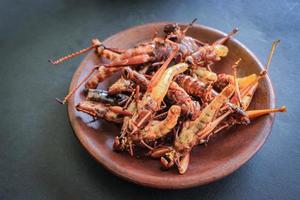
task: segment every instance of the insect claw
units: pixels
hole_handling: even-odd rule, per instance
[[[204,139],[200,139],[199,142],[199,144],[206,144],[207,142],[208,141]]]
[[[283,107],[279,108],[279,112],[286,112],[287,108],[286,110],[286,106],[281,106]]]
[[[164,146],[166,147],[161,147],[154,149],[153,148],[150,154],[152,158],[157,158],[161,157],[167,153],[171,152],[173,150],[169,147],[168,147]]]
[[[199,19],[195,18],[194,18],[190,24],[192,25],[193,24]]]
[[[267,74],[267,70],[265,69],[263,70],[259,73],[260,78],[261,77],[262,77],[266,75]]]
[[[236,26],[232,31],[231,35],[232,35],[238,32],[239,30]]]
[[[235,35],[239,30],[236,26],[229,34],[228,32],[227,39],[228,39]]]
[[[178,170],[180,174],[184,174],[188,168],[189,164],[190,157],[190,153],[188,153],[185,155],[179,160],[178,164],[177,168],[178,166]]]
[[[92,115],[92,120],[87,122],[89,124],[94,122],[97,121],[98,118],[93,116]]]
[[[168,165],[169,163],[167,159],[163,157],[161,157],[160,162],[161,160],[161,164],[162,164],[164,168],[168,168]]]
[[[212,44],[214,45],[221,45],[223,44],[238,32],[239,30],[238,28],[234,28],[233,30],[224,37],[219,39]]]
[[[129,141],[129,152],[130,156],[133,156],[134,155],[132,143],[133,142]]]
[[[55,98],[56,101],[61,104],[65,104],[66,103],[58,98]]]
[[[195,18],[191,21],[192,22],[188,24],[188,25],[182,32],[185,34],[189,28],[193,26],[193,25],[197,20],[197,18]]]
[[[48,58],[48,62],[49,62],[54,65],[55,65],[55,62],[53,60],[49,59]]]
[[[147,148],[150,150],[154,150],[152,149],[154,148],[149,145],[142,139],[141,141],[141,145],[142,144]]]
[[[167,157],[169,156],[166,157],[162,156],[160,161],[161,161],[162,164],[165,169],[168,169],[172,167],[175,163],[174,162],[174,158],[172,157]]]

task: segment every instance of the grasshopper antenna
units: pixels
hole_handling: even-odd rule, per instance
[[[272,44],[272,45],[268,58],[267,63],[265,69],[260,72],[260,77],[263,77],[267,74],[271,61],[277,46],[280,42],[280,40],[275,40]]]
[[[93,76],[94,71],[99,70],[97,69],[101,66],[95,66],[89,73],[77,86],[72,89],[71,90],[64,98],[63,100],[58,99],[57,97],[56,100],[58,103],[65,104],[72,95],[79,89],[81,85],[87,81],[91,76],[92,74]]]
[[[97,39],[93,39],[92,41],[92,45],[86,48],[80,50],[76,52],[70,54],[66,56],[62,57],[57,60],[54,61],[50,59],[48,61],[53,64],[56,65],[62,63],[62,62],[77,56],[87,52],[98,47],[103,46],[103,44]]]
[[[232,67],[234,76],[232,77],[234,77],[235,91],[236,97],[237,95],[239,105],[241,105],[241,96],[238,83],[237,78],[237,69],[238,65],[242,59],[240,57],[234,64]]]
[[[186,28],[182,31],[184,34],[188,31],[188,29],[192,27],[193,25],[197,20],[197,18],[196,18],[191,21],[193,22],[190,22]]]

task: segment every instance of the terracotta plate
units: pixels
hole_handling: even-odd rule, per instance
[[[112,151],[113,139],[119,133],[120,128],[115,125],[100,120],[92,123],[87,123],[93,119],[85,114],[76,111],[74,107],[78,103],[85,98],[81,92],[83,87],[69,100],[68,109],[70,121],[77,137],[87,151],[100,163],[106,168],[115,174],[125,179],[141,185],[158,188],[187,188],[206,184],[217,180],[228,175],[236,170],[253,156],[264,143],[271,130],[274,118],[273,114],[265,116],[253,121],[251,125],[244,127],[237,127],[216,136],[209,142],[208,146],[200,146],[193,149],[188,170],[185,175],[179,175],[175,168],[164,172],[160,168],[160,164],[158,160],[146,159],[139,159],[129,156],[125,153],[117,153]],[[227,42],[230,52],[228,56],[213,67],[218,72],[231,72],[231,65],[240,57],[243,59],[240,65],[239,72],[240,76],[248,75],[252,73],[257,73],[264,67],[259,61],[246,47],[236,40],[233,39]],[[159,31],[161,35],[164,26],[168,22],[161,22],[142,25],[125,30],[114,35],[105,40],[104,44],[110,47],[129,48],[138,42],[151,39],[155,31]],[[250,109],[269,108],[273,108],[275,100],[273,89],[269,77],[265,77],[261,82],[251,104]],[[196,25],[188,31],[189,35],[206,42],[211,42],[226,35],[218,30],[203,26]],[[102,62],[94,53],[90,53],[85,58],[78,68],[73,77],[70,88],[75,87],[95,64]],[[105,88],[116,80],[117,75],[100,84],[100,88]]]

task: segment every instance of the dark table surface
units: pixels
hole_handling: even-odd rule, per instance
[[[0,75],[0,111],[1,115],[0,126],[0,199],[149,199],[299,199],[300,191],[300,144],[299,63],[300,4],[295,1],[236,1],[229,3],[218,1],[142,1],[89,1],[71,0],[33,1],[8,0],[0,2],[0,56],[1,60]],[[64,96],[68,89],[71,78],[82,57],[76,58],[60,66],[52,66],[47,62],[48,58],[56,57],[88,45],[91,38],[96,37],[103,39],[123,29],[148,22],[172,20],[182,22],[187,22],[196,17],[198,22],[227,32],[236,26],[241,29],[236,38],[248,46],[264,63],[272,41],[278,38],[282,40],[271,65],[270,74],[276,92],[278,105],[286,104],[288,108],[288,113],[277,115],[271,135],[261,150],[241,168],[229,176],[215,183],[186,190],[159,190],[141,187],[124,181],[108,172],[89,156],[75,137],[69,123],[66,108],[56,103],[53,98]]]

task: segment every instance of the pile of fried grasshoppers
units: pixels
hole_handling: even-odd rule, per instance
[[[109,63],[95,66],[83,81],[66,96],[63,101],[56,99],[61,103],[65,104],[70,97],[81,85],[85,84],[86,99],[75,106],[77,110],[88,114],[96,119],[103,119],[113,123],[122,124],[121,133],[115,138],[113,147],[115,151],[127,151],[132,157],[140,152],[147,156],[159,159],[164,168],[177,167],[180,174],[184,174],[188,168],[190,157],[190,153],[194,146],[208,142],[209,138],[220,131],[238,124],[249,124],[252,119],[274,112],[285,112],[286,106],[275,109],[247,110],[260,81],[266,75],[274,52],[279,40],[273,43],[266,67],[261,73],[239,78],[237,76],[237,67],[241,59],[236,60],[232,67],[233,75],[225,74],[215,74],[209,66],[227,56],[229,50],[225,43],[239,30],[235,29],[225,37],[217,40],[211,44],[205,43],[186,35],[187,30],[193,25],[195,20],[183,29],[176,24],[169,24],[164,27],[165,36],[160,38],[156,35],[149,41],[137,44],[134,48],[126,49],[108,48],[96,39],[92,40],[92,45],[86,48],[55,61],[49,61],[53,64],[58,64],[77,55],[93,50],[100,56],[109,59]],[[106,90],[97,89],[98,84],[116,72],[121,72],[121,77]]]

